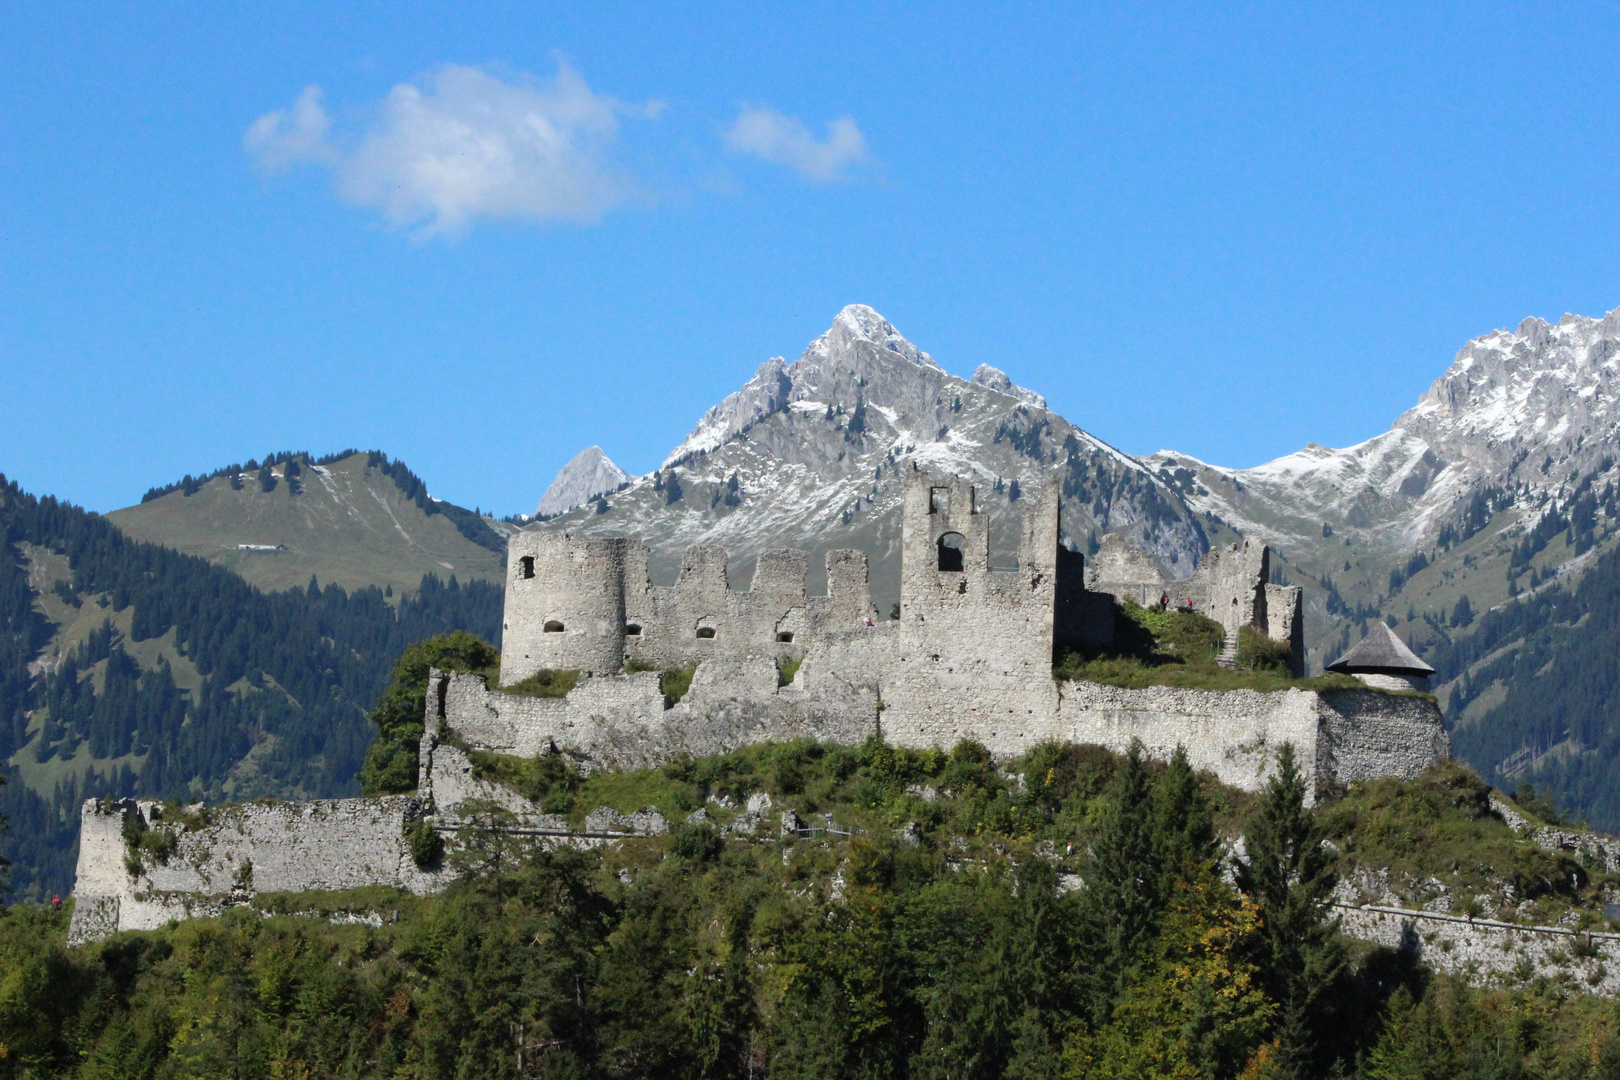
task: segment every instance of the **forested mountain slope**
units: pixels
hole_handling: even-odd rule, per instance
[[[1451,688],[1445,698],[1453,725],[1453,751],[1476,766],[1488,780],[1506,787],[1527,779],[1551,795],[1561,810],[1605,831],[1620,832],[1620,616],[1620,550],[1611,550],[1595,560],[1578,582],[1550,584],[1482,616],[1470,632],[1431,650],[1431,659]]]
[[[349,451],[315,459],[304,453],[282,453],[151,490],[140,504],[112,512],[106,517],[132,537],[209,559],[265,590],[304,587],[312,577],[350,589],[372,585],[397,591],[415,589],[424,574],[502,582],[505,543],[476,513],[430,496],[425,484],[402,463],[377,452]]]
[[[411,641],[459,627],[499,642],[502,589],[491,582],[419,577],[409,597],[389,597],[373,585],[349,591],[332,583],[268,593],[204,559],[130,538],[104,518],[49,497],[35,498],[0,476],[0,650],[0,755],[9,781],[0,792],[0,808],[13,827],[0,841],[0,853],[14,862],[13,879],[21,897],[35,899],[70,888],[80,801],[89,795],[134,794],[187,799],[306,798],[358,793],[355,776],[373,733],[366,715],[398,654]]]

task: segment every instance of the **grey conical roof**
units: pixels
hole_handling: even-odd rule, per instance
[[[1338,660],[1327,666],[1326,670],[1352,674],[1359,672],[1401,673],[1426,676],[1434,673],[1435,669],[1423,661],[1383,622],[1376,622],[1365,638]]]

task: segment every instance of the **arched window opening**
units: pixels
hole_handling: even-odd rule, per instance
[[[535,559],[533,556],[523,556],[520,560],[521,576],[525,579],[532,579],[535,575],[535,571],[534,567]]]
[[[713,639],[716,635],[715,629],[710,627],[699,627],[696,632],[697,639]]]
[[[964,568],[964,555],[966,547],[966,538],[960,533],[948,532],[940,536],[937,542],[938,562],[937,570],[947,572],[961,572]]]
[[[784,643],[791,643],[794,639],[794,634],[791,632],[781,632],[776,635],[777,642]]]
[[[564,630],[564,624],[556,620],[549,620],[544,623],[543,628],[543,632],[548,633],[562,633]]]
[[[640,636],[642,632],[641,626],[634,624],[627,624],[625,630],[626,636]]]

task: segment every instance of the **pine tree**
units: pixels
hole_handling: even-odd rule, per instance
[[[1216,843],[1210,809],[1182,745],[1178,744],[1167,769],[1159,784],[1155,799],[1156,845],[1163,878],[1160,887],[1160,896],[1168,897],[1179,880],[1191,880],[1197,876],[1201,867],[1215,860]]]
[[[1327,990],[1343,972],[1345,960],[1336,919],[1329,919],[1326,906],[1336,883],[1329,852],[1323,845],[1324,833],[1313,812],[1304,806],[1307,779],[1298,770],[1292,744],[1283,744],[1276,769],[1265,785],[1259,809],[1245,832],[1246,860],[1237,866],[1237,884],[1259,907],[1262,922],[1257,959],[1269,995],[1278,1005],[1276,1075],[1283,1077],[1317,1076],[1314,1059],[1317,1048],[1313,1033],[1328,1011]]]
[[[1112,785],[1108,807],[1081,876],[1086,884],[1081,903],[1084,1004],[1095,1023],[1104,1020],[1154,939],[1161,900],[1161,876],[1156,850],[1152,791],[1142,743],[1134,739]]]

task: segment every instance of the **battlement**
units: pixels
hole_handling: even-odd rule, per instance
[[[502,681],[510,685],[542,669],[569,669],[603,675],[634,667],[690,667],[709,660],[763,658],[802,660],[813,646],[869,636],[916,646],[930,656],[962,654],[962,665],[1031,672],[1065,646],[1106,646],[1113,638],[1113,602],[1129,599],[1148,607],[1165,599],[1221,622],[1232,649],[1243,625],[1292,645],[1294,673],[1304,671],[1300,590],[1269,584],[1269,549],[1248,541],[1209,552],[1187,582],[1166,578],[1151,556],[1109,533],[1092,564],[1059,543],[1059,498],[1055,477],[1027,496],[1022,503],[1014,565],[992,566],[990,520],[978,486],[965,477],[932,474],[913,465],[906,475],[902,508],[901,593],[897,629],[872,604],[866,554],[850,549],[825,552],[826,594],[807,594],[808,553],[788,548],[760,554],[750,590],[733,590],[727,578],[727,552],[715,544],[687,548],[673,586],[651,584],[647,544],[631,538],[593,538],[536,530],[521,532],[510,541]]]
[[[761,553],[748,591],[731,589],[727,576],[727,552],[715,544],[687,548],[674,586],[653,586],[648,575],[649,552],[643,541],[625,538],[599,539],[531,529],[514,536],[510,543],[502,679],[508,685],[543,669],[574,669],[604,675],[633,666],[688,667],[711,659],[802,658],[812,644],[860,635],[893,621],[872,605],[867,554],[853,548],[825,552],[826,594],[807,593],[809,554],[792,548]],[[1050,660],[1058,549],[1056,482],[1026,500],[1015,568],[991,569],[987,514],[981,512],[977,486],[959,477],[936,477],[914,468],[907,478],[903,515],[902,585],[899,621],[928,629],[928,637],[943,638],[952,626],[972,627],[976,641],[1016,631],[1018,652]]]

